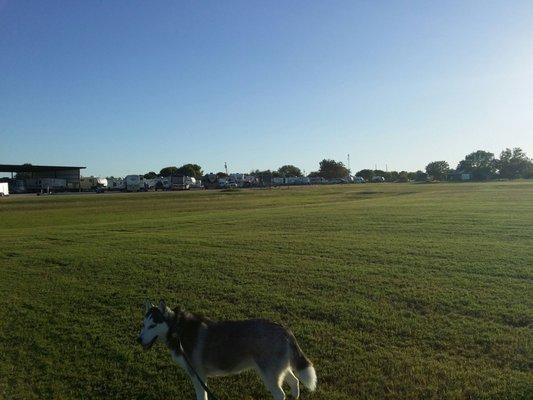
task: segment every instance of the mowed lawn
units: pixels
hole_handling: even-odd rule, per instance
[[[0,399],[194,399],[193,387],[183,371],[173,363],[162,344],[144,353],[135,342],[140,326],[144,299],[164,300],[216,319],[232,319],[266,317],[290,327],[318,372],[318,388],[315,393],[303,392],[302,399],[524,399],[533,397],[533,182],[498,182],[473,184],[372,184],[226,192],[214,191],[132,194],[0,198]],[[209,384],[221,399],[270,399],[259,378],[252,372],[233,377],[210,379]]]

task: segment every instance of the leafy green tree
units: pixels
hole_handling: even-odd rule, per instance
[[[264,170],[262,171],[258,169],[254,170],[253,169],[250,173],[252,176],[260,178],[268,176],[268,177],[272,176],[273,172],[270,170]]]
[[[398,177],[398,182],[408,182],[410,180],[409,177],[409,173],[406,171],[400,171]]]
[[[297,167],[293,165],[283,165],[285,166],[280,167],[277,172],[283,177],[299,177],[303,176],[301,170]]]
[[[329,159],[324,159],[319,163],[320,169],[319,167],[319,172],[321,176],[327,179],[338,178],[343,178],[349,175],[350,171],[346,168],[342,162],[337,162],[333,160]]]
[[[365,181],[370,182],[374,174],[373,170],[367,169],[363,169],[356,173],[356,176],[362,177]]]
[[[433,179],[438,180],[444,180],[449,172],[449,164],[445,161],[433,161],[435,162],[431,162],[425,167],[426,172],[428,175],[433,177]]]
[[[195,164],[192,164],[188,163],[190,164],[185,164],[176,170],[178,175],[183,175],[193,177],[200,180],[203,175],[203,173],[202,169],[199,165]]]
[[[224,172],[217,172],[216,174],[219,179],[223,178],[227,178],[228,176],[229,175]]]
[[[420,170],[419,170],[414,173],[414,180],[418,182],[426,181],[428,177],[428,175],[424,172]]]
[[[500,153],[500,158],[497,162],[497,166],[499,170],[500,176],[504,178],[513,179],[527,176],[529,171],[533,168],[532,160],[528,158],[521,148],[508,149],[508,148]]]
[[[392,171],[388,172],[388,180],[392,182],[397,182],[399,179],[399,175],[398,171]]]
[[[497,163],[492,153],[481,150],[477,151],[469,154],[458,164],[457,171],[471,173],[474,180],[486,180],[493,177],[497,168]]]
[[[174,176],[178,174],[178,168],[174,166],[170,166],[162,169],[161,170],[159,174],[159,175],[163,177]]]
[[[147,172],[149,173],[144,174],[144,178],[147,179],[154,179],[158,177],[158,176],[155,172],[151,171],[152,172]]]

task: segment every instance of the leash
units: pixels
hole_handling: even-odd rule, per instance
[[[219,398],[214,394],[212,390],[209,389],[207,385],[203,380],[198,373],[194,368],[182,345],[181,340],[181,335],[178,330],[176,324],[177,326],[177,321],[175,318],[173,325],[174,332],[172,332],[171,337],[174,336],[177,343],[177,347],[184,359],[190,371],[192,371],[194,375],[204,390],[208,395],[208,400],[219,400]]]
[[[182,346],[180,338],[178,336],[178,343],[180,351],[188,367],[194,374],[196,378],[199,382],[203,389],[207,392],[208,396],[208,400],[219,400],[214,393],[210,390],[206,384],[202,379],[198,373],[193,367],[191,363]]]

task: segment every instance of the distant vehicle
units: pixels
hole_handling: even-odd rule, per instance
[[[0,182],[0,197],[7,196],[9,195],[9,186],[7,182]]]
[[[18,179],[20,180],[15,180],[13,185],[12,188],[12,192],[15,193],[25,193],[27,190],[26,185],[24,180],[22,180]]]
[[[232,188],[235,183],[236,187],[243,187],[245,182],[246,177],[245,174],[241,173],[233,173],[229,175],[228,180],[228,186],[229,184]]]
[[[125,183],[125,187],[126,191],[131,192],[136,192],[144,190],[144,185],[143,178],[139,175],[129,175],[124,178]]]
[[[345,184],[349,182],[346,179],[342,178],[335,178],[330,180],[330,183],[337,184]]]
[[[372,177],[372,182],[376,183],[380,183],[385,182],[385,178],[381,176],[376,176]]]
[[[364,178],[359,176],[355,176],[354,179],[354,183],[359,184],[361,183],[365,183],[366,182]]]
[[[238,188],[238,184],[234,181],[230,181],[227,183],[227,187],[230,188]]]
[[[196,183],[195,179],[191,177],[183,175],[179,176],[174,176],[170,177],[171,187],[170,185],[171,190],[189,190],[191,185]]]
[[[120,178],[107,178],[107,189],[110,190],[124,190],[125,188],[125,184],[124,179]]]
[[[108,186],[108,182],[107,178],[97,178],[97,187],[107,189]]]
[[[156,188],[156,186],[159,180],[157,179],[148,179],[144,178],[143,180],[144,190],[148,191],[149,190],[155,190]]]
[[[81,177],[80,184],[81,190],[84,191],[93,191],[100,186],[99,183],[99,178],[91,176],[89,177]],[[107,184],[107,179],[106,182]]]
[[[202,183],[205,189],[213,189],[218,188],[218,178],[216,174],[210,173],[205,175],[202,179]]]
[[[66,179],[52,178],[34,178],[30,179],[25,179],[25,186],[28,192],[62,192],[67,190],[67,183]]]
[[[310,183],[313,184],[323,184],[327,182],[324,177],[312,177],[308,179],[310,179]]]

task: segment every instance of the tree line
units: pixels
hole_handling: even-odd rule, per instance
[[[382,176],[388,181],[418,181],[435,180],[439,181],[448,180],[461,180],[463,175],[467,174],[469,179],[478,181],[494,179],[504,179],[533,178],[533,162],[521,148],[505,149],[500,153],[500,157],[496,158],[494,154],[483,150],[479,150],[466,155],[464,159],[460,161],[455,169],[451,168],[447,161],[434,161],[425,166],[425,171],[419,170],[415,172],[399,171],[361,170],[355,174],[362,177],[367,180],[371,180],[373,176]]]
[[[376,176],[383,177],[387,181],[398,182],[459,179],[461,175],[466,174],[473,180],[485,180],[501,178],[507,179],[528,178],[533,178],[533,162],[520,147],[501,151],[499,159],[491,152],[479,150],[466,155],[464,159],[459,162],[456,168],[452,169],[446,161],[434,161],[429,163],[424,170],[411,171],[385,171],[377,169],[363,169],[354,174],[363,178],[367,181],[371,181]],[[343,162],[327,159],[323,159],[319,164],[318,170],[308,173],[308,177],[318,177],[326,179],[344,178],[352,173]],[[161,169],[159,173],[152,171],[144,174],[144,178],[151,179],[159,177],[182,175],[190,176],[200,180],[205,175],[200,165],[188,163],[180,167],[170,166]],[[277,170],[253,170],[249,174],[265,180],[275,177],[303,177],[304,174],[301,169],[291,164],[280,166]],[[216,175],[220,178],[228,176],[225,172],[217,172]]]
[[[481,150],[476,151],[469,154],[458,164],[455,170],[451,169],[446,161],[436,161],[429,163],[426,167],[426,173],[436,180],[446,180],[450,175],[459,174],[469,174],[473,180],[486,180],[498,178],[510,179],[525,178],[533,178],[533,162],[521,148],[505,149],[500,153],[500,157],[497,159],[493,153]]]

